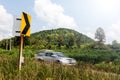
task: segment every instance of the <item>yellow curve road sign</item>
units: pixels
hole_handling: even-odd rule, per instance
[[[21,35],[28,36],[30,36],[30,28],[31,16],[30,15],[25,13],[26,12],[22,12],[21,24],[21,28],[20,29]]]

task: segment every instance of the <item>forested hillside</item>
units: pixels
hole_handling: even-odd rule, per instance
[[[76,47],[80,47],[81,44],[93,42],[93,40],[85,35],[76,31],[68,29],[62,28],[58,28],[60,29],[47,30],[38,32],[31,35],[30,40],[31,45],[33,45],[38,46],[38,45],[43,48],[47,48],[49,49],[53,47],[62,48],[60,47],[69,48]]]
[[[50,49],[57,48],[61,49],[62,48],[69,48],[67,49],[71,48],[76,47],[80,48],[81,44],[94,42],[95,41],[85,35],[76,31],[68,29],[63,28],[59,28],[59,29],[46,30],[38,32],[31,34],[31,36],[29,37],[25,37],[24,40],[24,45],[28,45],[34,48],[40,48],[38,49],[45,48]],[[12,47],[18,46],[20,42],[20,37],[15,37],[11,39],[11,43]],[[6,44],[8,49],[9,45],[9,40],[2,40],[0,43],[0,47],[5,48],[6,48]]]

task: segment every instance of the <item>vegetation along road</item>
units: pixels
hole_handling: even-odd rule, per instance
[[[11,50],[9,50],[10,48],[9,40],[5,39],[5,40],[0,41],[0,80],[17,80],[21,77],[21,80],[48,80],[46,79],[55,80],[120,80],[120,44],[116,40],[111,43],[113,44],[104,44],[105,38],[104,34],[100,34],[103,35],[102,37],[98,36],[99,32],[99,29],[103,33],[104,33],[103,29],[98,28],[98,29],[95,34],[98,41],[95,41],[85,35],[70,29],[59,28],[59,29],[41,31],[36,33],[33,33],[30,38],[26,37],[24,39],[23,55],[25,60],[23,65],[22,63],[22,69],[19,73],[18,69],[18,65],[19,47],[19,42],[20,38],[19,37],[15,37],[11,38]],[[65,53],[66,56],[71,57],[77,60],[77,64],[73,66],[65,66],[58,64],[53,64],[41,62],[35,60],[34,57],[37,51],[41,50],[42,49],[48,49],[56,51]]]

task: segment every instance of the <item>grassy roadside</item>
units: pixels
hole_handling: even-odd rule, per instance
[[[31,50],[27,49],[23,51],[23,53],[25,57],[25,62],[22,66],[21,75],[19,73],[17,66],[18,54],[19,51],[16,49],[11,50],[13,51],[7,51],[1,50],[0,55],[0,80],[18,80],[20,76],[21,76],[21,80],[46,80],[47,78],[53,80],[119,80],[120,78],[119,74],[120,72],[120,66],[118,66],[115,72],[111,71],[113,65],[108,65],[110,66],[106,67],[102,64],[98,64],[94,65],[89,63],[85,63],[80,61],[80,62],[78,61],[77,65],[73,66],[63,66],[58,64],[54,64],[42,63],[35,60],[33,56],[34,56],[35,50]],[[64,52],[66,51],[66,54],[70,52],[70,51],[64,50]],[[71,50],[71,53],[76,52]],[[103,64],[107,65],[106,63]],[[113,70],[115,70],[114,67]],[[107,68],[109,67],[110,69]]]

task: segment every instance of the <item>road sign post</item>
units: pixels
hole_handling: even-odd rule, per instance
[[[19,72],[21,69],[22,63],[24,62],[22,54],[23,46],[24,37],[26,36],[30,36],[30,26],[31,16],[27,14],[24,12],[23,11],[21,21],[20,34],[20,45],[19,58]]]
[[[22,34],[20,37],[20,45],[19,58],[19,70],[21,70],[22,60],[22,56],[23,44],[23,40],[24,36]]]

